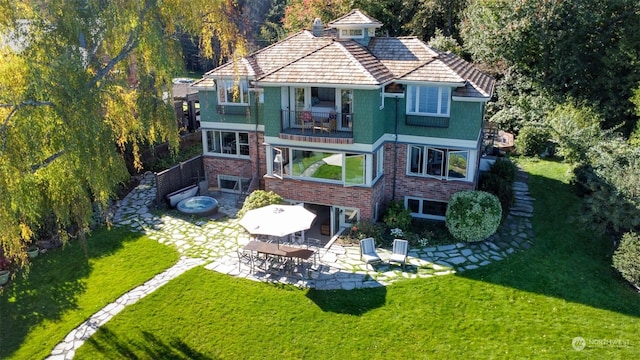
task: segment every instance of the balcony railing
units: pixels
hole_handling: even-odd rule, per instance
[[[414,115],[406,115],[406,123],[407,125],[427,127],[442,128],[449,128],[449,117],[422,116]]]
[[[249,116],[250,114],[250,108],[249,106],[237,105],[217,105],[216,108],[217,113],[223,115],[245,116]]]
[[[333,111],[297,111],[281,110],[282,131],[294,131],[309,132],[323,134],[344,134],[351,136],[353,125],[353,113],[340,113]]]

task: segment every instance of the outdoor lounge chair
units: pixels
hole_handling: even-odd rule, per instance
[[[375,243],[374,238],[365,238],[360,241],[360,245],[361,259],[367,264],[381,261],[381,259],[378,255],[375,250]]]
[[[394,239],[393,244],[392,253],[388,261],[390,263],[396,263],[401,265],[403,269],[405,265],[408,251],[408,240]]]

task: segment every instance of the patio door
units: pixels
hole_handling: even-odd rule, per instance
[[[336,207],[336,213],[338,216],[338,221],[340,228],[351,227],[355,225],[359,220],[359,209],[355,208],[340,207]]]
[[[302,117],[302,111],[310,111],[310,91],[303,87],[293,87],[290,93],[290,103],[294,113],[292,114],[294,122],[290,125],[293,127],[303,128]]]
[[[349,89],[340,89],[340,108],[341,118],[338,122],[337,127],[339,131],[352,131],[352,118],[353,106],[352,102],[353,96],[353,90]]]

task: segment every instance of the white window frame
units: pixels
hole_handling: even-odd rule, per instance
[[[203,130],[203,153],[207,155],[211,155],[246,159],[250,158],[249,132],[224,130]],[[233,145],[228,145],[222,142],[224,139],[221,133],[230,133],[234,134]],[[248,150],[248,154],[241,154],[241,149],[244,145]],[[215,143],[214,145],[212,150],[209,145],[210,135]],[[246,134],[247,142],[241,142],[241,138],[240,134]],[[235,148],[229,148],[229,146],[235,146]]]
[[[407,147],[407,155],[406,174],[409,176],[416,176],[440,179],[451,180],[468,181],[471,173],[470,165],[471,151],[467,150],[452,149],[425,145],[418,145],[412,144]],[[464,177],[457,177],[449,176],[450,160],[450,156],[453,154],[466,154],[467,165]],[[435,154],[441,154],[442,162],[440,165],[440,174],[430,173],[429,169],[433,168],[434,164],[429,164],[430,158],[429,153]],[[422,156],[418,159],[419,163],[416,164],[419,171],[412,171],[413,160],[413,149],[418,149]]]
[[[352,28],[350,29],[340,29],[340,38],[347,39],[360,39],[364,38],[365,30],[366,29],[358,28]],[[356,32],[361,32],[357,35]]]
[[[282,179],[285,173],[284,157],[282,148],[274,147],[272,148],[273,154],[273,163],[271,172],[273,176],[278,177],[276,178]]]
[[[240,80],[236,81],[229,79],[222,79],[218,81],[218,105],[243,106],[250,106],[250,98],[249,93],[248,84],[247,80]],[[237,86],[239,89],[239,94],[240,98],[238,102],[231,101],[228,97],[229,91],[227,90],[236,88]]]
[[[375,152],[372,154],[362,154],[332,151],[320,151],[324,153],[340,154],[342,159],[341,165],[342,171],[340,180],[334,179],[326,179],[318,177],[294,175],[294,151],[311,151],[304,148],[298,148],[274,146],[269,146],[267,152],[267,171],[268,175],[278,178],[288,178],[329,183],[340,184],[345,187],[362,186],[370,186],[372,183],[372,174],[371,167],[373,163],[372,156],[382,156]],[[349,182],[349,179],[346,179],[346,160],[350,157],[362,157],[363,171],[361,178],[363,182]],[[278,154],[285,163],[279,163],[275,161]],[[379,178],[382,174],[378,174]],[[277,170],[276,166],[280,167]]]
[[[448,204],[446,201],[410,196],[404,196],[404,207],[411,211],[411,209],[409,206],[409,200],[419,201],[419,208],[417,213],[411,212],[412,217],[421,218],[436,220],[440,220],[442,221],[446,220],[446,217],[441,215],[436,215],[432,214],[424,213],[424,201],[432,202],[436,202],[444,204]]]
[[[241,193],[243,189],[235,189],[243,183],[247,183],[248,186],[251,179],[238,176],[220,174],[218,177],[218,187],[222,192],[235,193]],[[221,185],[223,185],[223,181],[235,182],[234,188],[225,187]]]
[[[371,169],[372,169],[372,184],[378,179],[384,174],[384,164],[383,147],[381,147],[373,153]]]
[[[410,115],[428,116],[445,117],[449,117],[451,106],[451,88],[443,86],[417,85],[408,85],[407,88],[406,112]],[[436,112],[420,111],[420,93],[428,90],[437,89],[438,93],[437,97]],[[443,106],[446,100],[446,109],[443,110]]]

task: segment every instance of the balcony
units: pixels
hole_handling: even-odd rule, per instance
[[[281,110],[281,120],[282,128],[280,134],[280,138],[285,139],[312,142],[348,144],[353,143],[353,113],[337,113],[333,111],[297,111]]]

